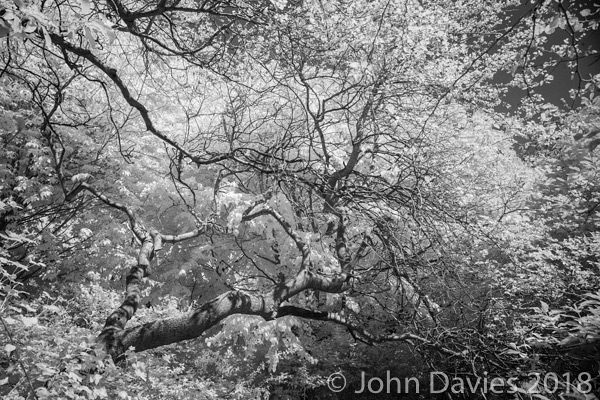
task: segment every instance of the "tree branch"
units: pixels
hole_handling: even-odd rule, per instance
[[[143,278],[149,275],[150,263],[157,252],[162,249],[163,241],[174,243],[175,242],[192,238],[198,236],[206,231],[208,223],[201,228],[176,236],[170,235],[163,235],[154,229],[149,232],[138,220],[135,214],[130,208],[107,197],[85,182],[82,182],[64,197],[69,202],[75,199],[79,193],[85,190],[91,193],[104,203],[125,213],[128,217],[134,234],[142,243],[138,253],[137,264],[132,267],[126,277],[126,283],[125,298],[121,305],[109,315],[97,340],[104,344],[110,354],[117,357],[124,351],[120,339],[120,333],[124,330],[127,323],[134,315],[141,299],[141,283]]]
[[[117,73],[117,70],[109,67],[102,62],[89,50],[75,46],[69,43],[61,36],[50,32],[50,37],[53,43],[63,49],[81,57],[87,60],[104,73],[117,87],[128,104],[138,111],[144,122],[146,129],[162,141],[176,149],[187,158],[191,160],[197,165],[202,165],[211,164],[231,158],[233,153],[220,154],[207,159],[203,159],[193,155],[176,142],[163,133],[155,127],[150,117],[150,113],[146,107],[136,99],[132,95],[127,86]]]
[[[118,357],[129,348],[133,347],[135,351],[143,351],[182,341],[196,338],[200,336],[208,329],[226,317],[234,314],[257,315],[267,320],[271,320],[283,316],[278,312],[281,303],[303,291],[309,289],[317,290],[325,292],[338,293],[348,290],[351,276],[342,274],[329,277],[306,270],[302,270],[292,279],[263,295],[252,294],[236,290],[223,293],[192,312],[178,317],[163,319],[131,328],[118,330],[112,330],[110,339],[114,344],[110,350],[113,357]]]
[[[242,217],[242,223],[264,215],[270,215],[279,223],[287,234],[292,238],[301,254],[302,259],[301,264],[301,269],[306,269],[309,265],[310,248],[297,231],[293,229],[290,223],[286,221],[284,217],[277,211],[265,204],[262,204],[260,210],[253,213],[249,213],[254,207],[249,208]]]
[[[289,315],[313,320],[328,321],[347,327],[353,333],[369,344],[397,341],[405,342],[413,346],[415,341],[434,348],[441,353],[456,357],[461,357],[464,355],[440,345],[420,336],[410,333],[382,335],[374,335],[363,328],[350,321],[343,313],[338,313],[315,311],[294,306],[286,306],[279,307],[277,318]]]

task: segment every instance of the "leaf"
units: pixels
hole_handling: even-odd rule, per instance
[[[107,398],[108,396],[108,394],[105,387],[96,387],[98,388],[93,388],[93,393],[95,398]]]
[[[589,9],[585,9],[581,10],[580,14],[585,17],[590,15],[591,14],[591,10]]]
[[[91,4],[89,0],[80,0],[81,12],[82,15],[86,15],[90,13],[91,11]]]
[[[134,372],[136,376],[137,376],[144,381],[146,381],[146,376],[145,372],[139,369],[135,369]]]
[[[23,302],[24,303],[19,303],[18,305],[23,308],[28,312],[35,313],[36,311],[36,309],[32,307],[28,304]]]
[[[555,29],[558,27],[563,28],[564,26],[564,21],[561,16],[556,16],[545,28],[545,33],[550,34],[554,33]]]
[[[16,347],[14,345],[10,344],[6,344],[5,346],[5,350],[10,356],[10,352],[11,354],[15,349],[16,351]]]
[[[282,10],[286,7],[287,3],[287,0],[271,0],[271,3],[280,10]]]
[[[71,177],[71,181],[74,182],[80,182],[88,180],[91,176],[89,173],[79,173],[81,174],[77,174]]]
[[[52,313],[59,314],[60,310],[57,306],[53,305],[44,305],[43,308],[48,311]]]
[[[25,326],[26,327],[31,327],[38,324],[38,320],[37,317],[26,317],[22,316],[21,318],[23,323]]]
[[[549,309],[549,308],[548,304],[543,301],[540,301],[541,305],[541,311],[544,313],[548,313]]]
[[[38,397],[38,398],[42,399],[49,398],[50,394],[50,392],[44,387],[40,387],[35,390],[35,391]]]

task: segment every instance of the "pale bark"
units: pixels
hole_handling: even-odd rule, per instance
[[[280,306],[283,302],[303,291],[309,289],[333,293],[340,293],[349,289],[351,277],[345,274],[333,276],[326,276],[314,273],[307,270],[302,270],[292,279],[263,295],[250,294],[242,291],[230,291],[222,294],[190,313],[177,317],[165,319],[122,330],[115,334],[114,338],[119,344],[118,352],[120,353],[131,347],[136,351],[141,351],[199,337],[208,329],[212,327],[225,318],[234,314],[257,315],[269,320],[288,315],[281,312],[287,306]]]

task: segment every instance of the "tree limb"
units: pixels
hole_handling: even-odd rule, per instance
[[[114,201],[98,191],[86,182],[82,182],[64,197],[69,202],[73,200],[84,190],[88,191],[108,206],[124,212],[128,217],[134,234],[142,243],[138,253],[137,263],[129,271],[126,277],[125,299],[120,306],[109,315],[101,332],[98,337],[98,341],[104,344],[108,352],[114,356],[119,356],[123,352],[118,333],[123,331],[127,323],[134,315],[141,299],[141,283],[143,278],[149,275],[150,263],[157,252],[162,249],[163,241],[172,243],[196,237],[205,232],[208,225],[180,235],[164,235],[154,229],[149,231],[141,224],[133,211],[125,205]]]
[[[401,341],[413,345],[413,341],[435,348],[440,353],[456,357],[461,357],[464,355],[454,351],[415,334],[409,333],[382,335],[376,335],[372,334],[365,329],[358,326],[350,320],[342,313],[315,311],[294,306],[285,305],[279,308],[277,318],[289,315],[308,319],[333,322],[346,327],[355,334],[367,343],[371,344],[395,341]]]
[[[301,254],[302,259],[301,268],[308,268],[310,252],[310,249],[307,243],[303,240],[298,231],[293,228],[290,223],[286,221],[282,215],[271,207],[263,203],[260,210],[253,213],[248,212],[253,208],[247,209],[242,218],[242,222],[249,221],[260,216],[269,215],[273,217],[282,227],[287,234],[292,238]]]

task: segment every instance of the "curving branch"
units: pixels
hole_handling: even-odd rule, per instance
[[[85,190],[92,194],[107,205],[123,212],[127,215],[133,232],[136,236],[138,240],[143,241],[144,237],[147,233],[145,229],[138,221],[132,210],[126,206],[107,197],[85,182],[81,182],[65,196],[65,201],[70,202],[76,198],[78,194]]]
[[[58,34],[50,33],[49,36],[54,44],[63,50],[81,57],[88,61],[104,73],[117,87],[128,104],[132,107],[137,110],[141,117],[147,130],[162,141],[175,149],[198,166],[203,165],[212,164],[229,159],[235,155],[232,153],[218,154],[218,155],[205,159],[192,154],[178,143],[170,138],[156,127],[150,117],[150,113],[147,108],[134,97],[127,86],[119,76],[117,70],[106,65],[89,50],[71,44]]]
[[[266,319],[271,319],[272,311],[272,304],[269,304],[263,296],[258,296],[239,291],[229,291],[208,302],[193,312],[179,317],[164,319],[145,324],[118,332],[115,336],[119,345],[116,349],[116,353],[110,354],[114,357],[121,354],[127,349],[132,348],[137,352],[155,348],[185,340],[197,338],[208,329],[228,316],[235,314],[259,315]]]
[[[271,207],[265,204],[261,204],[261,209],[253,213],[249,213],[253,210],[254,206],[245,211],[244,215],[242,217],[242,222],[246,222],[251,220],[260,216],[269,215],[273,217],[282,227],[286,233],[290,236],[295,243],[301,254],[302,259],[301,264],[301,269],[305,269],[309,267],[310,261],[309,263],[310,249],[308,245],[300,235],[282,215]]]
[[[85,190],[93,195],[105,204],[123,212],[127,215],[133,232],[137,239],[141,242],[136,265],[132,266],[126,277],[125,299],[120,306],[109,315],[101,332],[98,337],[98,341],[103,344],[108,352],[116,357],[123,353],[119,333],[123,331],[127,323],[133,316],[138,309],[141,298],[141,285],[143,278],[150,274],[150,264],[157,252],[161,250],[163,242],[175,242],[196,237],[205,232],[208,226],[208,222],[201,228],[175,236],[162,234],[155,229],[151,230],[146,229],[132,210],[128,207],[107,197],[86,182],[82,182],[64,197],[66,202],[74,201],[78,194]]]
[[[373,344],[394,341],[401,341],[412,345],[416,342],[433,348],[443,354],[462,358],[463,354],[452,350],[430,340],[411,333],[380,335],[374,335],[350,320],[344,314],[309,310],[289,305],[281,305],[282,302],[307,289],[338,293],[348,290],[351,276],[344,274],[330,277],[303,270],[295,278],[290,280],[283,285],[263,295],[259,295],[242,291],[229,291],[218,296],[190,313],[180,316],[156,321],[116,332],[115,338],[118,343],[118,355],[130,348],[138,352],[198,337],[227,317],[234,314],[255,315],[268,320],[289,316],[332,322],[347,327],[353,336],[369,344]]]
[[[315,311],[294,306],[287,305],[279,308],[277,317],[290,316],[322,321],[329,321],[346,327],[358,339],[372,345],[372,344],[395,341],[399,341],[414,345],[414,342],[418,342],[424,345],[435,348],[440,353],[456,357],[461,357],[465,354],[457,352],[417,335],[410,333],[379,335],[374,335],[363,328],[358,326],[342,313]]]
[[[345,274],[333,276],[327,276],[304,270],[293,278],[270,291],[262,295],[235,290],[221,294],[190,313],[180,316],[156,321],[131,328],[121,330],[114,333],[114,340],[116,344],[113,349],[112,357],[117,357],[129,348],[139,352],[182,341],[196,338],[225,318],[234,314],[257,315],[269,320],[281,317],[287,314],[281,312],[281,303],[305,290],[310,289],[334,293],[338,293],[348,290],[351,277]]]
[[[374,114],[382,99],[378,99],[379,90],[384,81],[384,77],[380,77],[374,84],[357,120],[355,129],[356,131],[355,136],[352,140],[352,150],[344,167],[334,172],[329,178],[327,182],[329,192],[325,199],[326,212],[327,211],[337,214],[334,210],[337,202],[337,196],[335,196],[335,188],[339,180],[346,178],[352,173],[358,162],[361,151],[361,146],[366,136],[365,127],[370,116]]]

